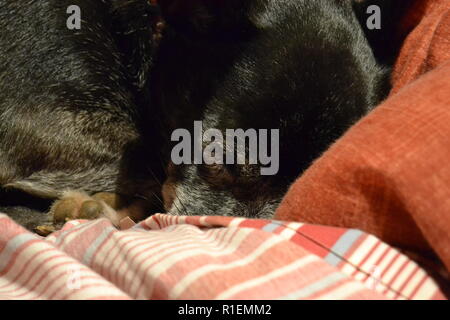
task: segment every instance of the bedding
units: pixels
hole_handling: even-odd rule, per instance
[[[186,217],[157,214],[127,230],[118,231],[107,219],[92,221],[74,221],[67,223],[63,229],[46,238],[31,233],[15,223],[5,215],[0,215],[0,299],[249,299],[444,299],[443,295],[433,280],[415,263],[395,249],[361,231],[288,222],[224,217]]]
[[[276,219],[361,229],[378,237],[389,244],[411,251],[426,261],[431,251],[436,254],[449,272],[450,265],[450,156],[450,1],[446,0],[416,1],[402,24],[401,32],[407,34],[394,69],[392,93],[386,101],[353,127],[320,158],[310,168],[291,188],[277,212]]]

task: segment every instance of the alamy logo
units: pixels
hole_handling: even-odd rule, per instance
[[[269,130],[265,129],[249,129],[245,131],[242,129],[226,129],[224,138],[222,131],[215,129],[209,129],[203,132],[203,123],[195,120],[194,125],[193,141],[190,132],[186,129],[178,129],[173,132],[171,138],[172,142],[180,142],[172,149],[171,156],[171,160],[175,165],[188,164],[241,164],[261,165],[260,171],[261,175],[274,175],[278,173],[279,167],[279,129],[273,129]],[[193,148],[193,158],[192,155],[192,146]]]
[[[79,6],[75,5],[70,5],[67,9],[66,13],[70,15],[66,21],[66,25],[69,30],[80,30],[81,28],[81,10]]]
[[[368,29],[371,30],[379,30],[382,28],[381,23],[381,9],[379,6],[375,5],[370,5],[367,9],[367,14],[368,14],[372,15],[367,19],[367,23],[366,24]]]

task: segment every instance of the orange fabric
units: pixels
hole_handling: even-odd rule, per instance
[[[408,83],[416,79],[421,75],[435,68],[443,62],[450,59],[450,0],[417,0],[410,9],[400,28],[402,32],[407,32],[415,23],[416,26],[406,39],[396,64],[393,76],[394,89],[392,93],[395,93]]]
[[[377,236],[388,243],[417,252],[434,250],[450,271],[450,0],[417,1],[409,15],[403,23],[403,28],[415,20],[417,25],[406,38],[394,69],[392,94],[388,100],[354,126],[319,159],[305,173],[291,188],[277,212],[277,219],[361,229]]]

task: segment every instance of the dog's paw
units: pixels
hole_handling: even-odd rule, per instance
[[[124,217],[115,210],[117,210],[124,206],[124,200],[118,195],[110,193],[99,193],[92,196],[87,195],[86,193],[74,191],[67,191],[60,200],[56,201],[52,206],[50,210],[54,225],[60,225],[68,221],[78,219],[84,219],[91,220],[103,217],[108,218],[115,226],[119,226],[120,220]]]

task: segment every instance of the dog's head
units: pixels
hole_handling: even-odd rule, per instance
[[[216,84],[202,96],[205,83],[191,81],[191,86],[180,101],[170,100],[176,114],[178,105],[189,106],[183,110],[194,111],[197,118],[183,111],[178,124],[186,129],[172,133],[172,152],[163,193],[166,210],[171,214],[186,215],[234,215],[248,217],[270,218],[290,185],[318,156],[349,127],[379,101],[378,87],[382,72],[377,65],[359,24],[352,13],[350,4],[338,1],[264,0],[245,1],[245,9],[234,7],[235,1],[188,0],[183,5],[178,1],[161,0],[172,5],[165,8],[166,12],[197,12],[194,8],[200,8],[200,20],[205,19],[206,24],[194,24],[190,19],[198,19],[198,16],[173,21],[182,32],[189,30],[187,37],[194,40],[196,46],[207,45],[211,41],[225,43],[213,53],[219,57],[230,40],[225,34],[242,35],[236,27],[249,26],[248,41],[236,50],[237,54],[230,59],[230,66],[220,74],[210,72],[210,82]],[[194,68],[184,67],[183,74],[194,74],[205,73],[200,62]],[[209,55],[198,49],[195,53],[211,65],[215,65]],[[226,7],[225,14],[213,10],[215,3]],[[201,95],[200,103],[190,103],[190,97]],[[202,128],[190,127],[195,120],[201,120]],[[239,14],[232,18],[227,13],[234,10]],[[169,92],[165,100],[171,99]]]
[[[170,163],[168,167],[168,178],[164,184],[163,189],[164,204],[165,208],[170,214],[181,215],[211,215],[236,216],[266,218],[270,219],[280,202],[283,195],[286,191],[287,183],[273,177],[260,177],[259,166],[245,165],[206,164],[198,165],[193,164],[177,165]]]
[[[286,175],[285,166],[280,171],[280,143],[279,130],[255,129],[247,125],[250,114],[244,118],[240,119],[239,115],[232,116],[227,112],[223,113],[218,109],[206,111],[207,116],[202,120],[194,122],[194,126],[191,130],[179,129],[174,131],[171,138],[174,143],[171,153],[171,160],[167,169],[168,178],[163,187],[163,195],[166,210],[171,214],[184,215],[196,214],[229,216],[234,215],[249,217],[270,218],[273,214],[293,177]],[[272,121],[261,127],[275,127],[276,123]],[[256,124],[253,120],[249,122]]]

